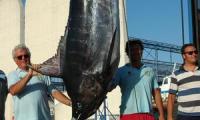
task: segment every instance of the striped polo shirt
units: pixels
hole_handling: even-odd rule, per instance
[[[194,72],[191,71],[187,71],[183,69],[183,67],[182,66],[179,70],[175,71],[172,77],[169,93],[178,95],[177,96],[178,108],[178,114],[182,115],[193,116],[200,116],[200,70],[197,66]]]

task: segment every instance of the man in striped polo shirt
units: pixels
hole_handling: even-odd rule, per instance
[[[180,69],[174,72],[171,83],[169,92],[168,101],[168,120],[172,120],[174,106],[174,102],[177,96],[178,111],[177,114],[177,120],[200,120],[200,70],[197,63],[198,57],[198,52],[194,45],[192,44],[185,44],[181,49],[182,57],[184,62]]]
[[[5,103],[8,91],[7,86],[7,81],[5,80],[7,80],[5,75],[3,71],[0,70],[0,120],[5,120],[4,114],[5,110]]]

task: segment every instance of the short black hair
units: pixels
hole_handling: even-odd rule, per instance
[[[185,53],[185,49],[190,46],[191,46],[196,48],[194,44],[190,43],[186,44],[184,44],[181,49],[181,54],[184,54]]]
[[[125,51],[128,56],[129,54],[129,47],[136,45],[136,44],[140,46],[141,50],[145,49],[144,48],[143,43],[142,41],[138,39],[133,39],[135,40],[129,40],[126,42],[126,46]]]

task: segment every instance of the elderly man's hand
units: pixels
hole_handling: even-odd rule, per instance
[[[40,64],[32,64],[27,66],[29,66],[29,73],[33,72],[32,73],[32,76],[41,75],[38,71],[40,70],[38,69],[42,67],[41,66]]]

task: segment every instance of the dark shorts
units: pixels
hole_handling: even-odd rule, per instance
[[[5,102],[7,97],[8,91],[6,83],[4,81],[0,80],[0,120],[4,120],[5,105]]]
[[[181,115],[177,115],[177,116],[176,120],[200,120],[200,116],[187,116]]]
[[[155,120],[154,116],[148,113],[137,113],[133,114],[121,115],[120,116],[120,120]]]

